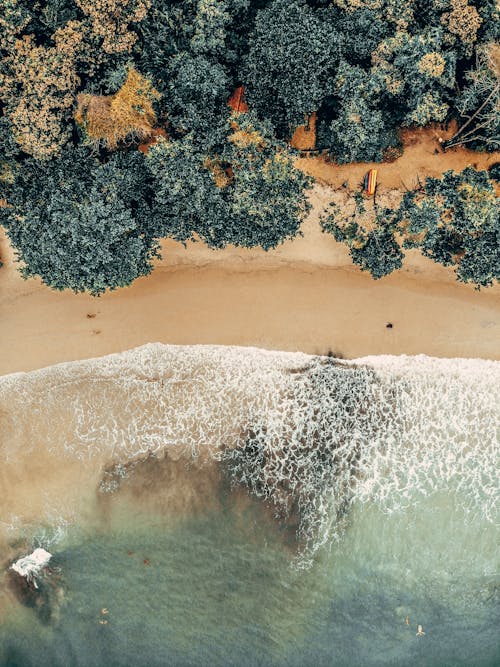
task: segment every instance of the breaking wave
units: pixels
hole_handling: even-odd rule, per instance
[[[149,456],[189,459],[201,465],[216,461],[236,486],[245,486],[253,495],[267,500],[279,519],[296,524],[300,547],[298,563],[306,565],[319,547],[339,537],[353,503],[374,503],[387,512],[401,511],[432,494],[446,492],[473,517],[480,516],[492,522],[498,520],[497,477],[500,434],[500,363],[491,361],[413,357],[371,357],[350,361],[301,354],[217,346],[172,346],[150,344],[130,351],[92,360],[62,364],[47,369],[0,378],[1,456],[5,463],[2,476],[5,487],[20,477],[16,470],[32,471],[31,483],[43,460],[62,474],[77,468],[80,482],[111,492],[133,462]],[[54,505],[50,476],[40,485],[40,514],[46,517],[62,510]],[[12,524],[14,515],[28,520],[12,491],[0,505],[4,525]],[[66,498],[65,506],[69,515],[77,506]]]

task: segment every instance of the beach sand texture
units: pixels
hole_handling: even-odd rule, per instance
[[[270,252],[230,247],[220,251],[211,250],[201,243],[188,243],[186,248],[168,239],[163,245],[163,258],[150,276],[139,279],[131,286],[97,298],[86,295],[52,291],[35,278],[25,281],[19,275],[8,240],[0,235],[0,255],[4,265],[0,270],[0,374],[39,368],[59,362],[99,356],[148,343],[250,345],[265,348],[325,354],[329,351],[350,359],[370,354],[424,354],[443,357],[479,357],[500,360],[500,286],[480,290],[456,282],[453,269],[443,267],[421,256],[418,251],[408,251],[403,269],[377,282],[352,264],[347,248],[322,232],[317,222],[321,211],[335,197],[347,196],[339,186],[346,180],[353,189],[369,165],[336,166],[315,158],[299,161],[299,166],[320,178],[310,195],[313,208],[303,227],[303,235]],[[461,149],[435,156],[437,129],[406,137],[404,155],[394,163],[378,165],[380,185],[377,196],[390,198],[400,196],[401,181],[411,188],[413,177],[436,176],[447,168],[462,169],[470,163],[484,169],[498,159],[498,154],[477,154]]]

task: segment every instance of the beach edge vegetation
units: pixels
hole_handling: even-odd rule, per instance
[[[21,263],[23,276],[39,276],[49,287],[98,294],[127,285],[151,272],[163,238],[202,241],[214,249],[231,245],[271,249],[297,235],[310,207],[307,195],[313,180],[295,167],[294,130],[314,117],[316,147],[336,162],[379,161],[400,150],[399,128],[453,120],[457,128],[446,144],[490,152],[500,148],[500,26],[498,5],[492,0],[409,0],[363,0],[354,4],[341,0],[92,0],[5,0],[0,25],[0,218]],[[486,287],[499,278],[493,246],[498,238],[498,220],[488,207],[484,220],[485,175],[473,179],[470,171],[467,183],[445,176],[447,187],[482,189],[484,199],[451,203],[452,194],[434,195],[434,210],[443,195],[449,210],[462,202],[453,224],[443,231],[428,212],[426,241],[419,245],[416,218],[421,196],[406,197],[406,219],[413,231],[400,243],[394,230],[401,235],[403,210],[378,213],[376,232],[363,241],[361,227],[356,233],[330,221],[323,227],[349,244],[354,261],[378,278],[401,266],[404,247],[413,246],[442,264],[456,264],[458,279]]]

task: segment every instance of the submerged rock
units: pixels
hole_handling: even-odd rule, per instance
[[[9,568],[9,585],[21,604],[34,609],[42,622],[47,623],[57,620],[61,604],[64,598],[64,592],[58,568],[50,568],[49,563],[53,556],[43,548],[37,548],[32,553],[17,560]]]

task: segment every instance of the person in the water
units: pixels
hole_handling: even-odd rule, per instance
[[[416,636],[423,636],[425,635],[425,631],[424,633],[422,625],[419,624],[417,628],[417,631]]]

